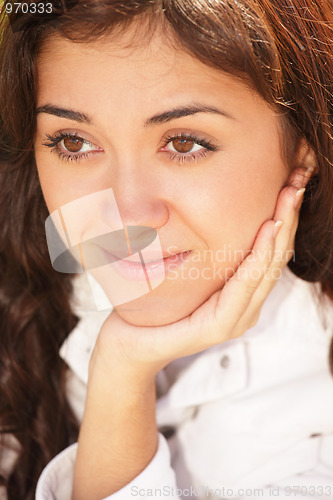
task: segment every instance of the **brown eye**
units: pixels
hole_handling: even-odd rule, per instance
[[[187,153],[191,151],[192,150],[195,143],[194,141],[189,139],[183,138],[177,138],[172,141],[173,148],[178,152],[181,153]]]
[[[85,141],[83,139],[74,137],[68,137],[64,139],[63,138],[63,142],[66,150],[67,149],[70,152],[74,153],[80,151]]]

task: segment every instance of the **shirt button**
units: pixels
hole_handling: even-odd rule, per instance
[[[224,355],[221,359],[220,361],[220,365],[224,368],[228,368],[230,364],[230,357],[228,355]]]

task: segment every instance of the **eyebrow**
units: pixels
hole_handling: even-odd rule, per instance
[[[235,119],[232,115],[221,109],[215,107],[197,104],[175,108],[171,110],[155,115],[144,122],[144,126],[152,126],[166,123],[172,120],[200,113],[211,113],[220,115],[230,119]],[[92,124],[92,119],[86,114],[72,110],[60,108],[49,104],[37,108],[37,113],[45,113],[59,117],[68,119],[82,123]]]
[[[36,109],[37,114],[41,113],[45,113],[59,117],[68,119],[82,123],[92,124],[92,119],[88,115],[72,110],[60,108],[52,105],[47,104]]]
[[[172,120],[187,116],[193,115],[199,113],[211,113],[221,115],[227,118],[231,119],[235,119],[232,115],[221,109],[215,107],[198,104],[175,108],[173,110],[161,113],[154,116],[145,121],[145,126],[156,125],[166,123]]]

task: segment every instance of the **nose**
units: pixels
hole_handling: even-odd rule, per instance
[[[144,226],[156,229],[163,227],[168,220],[169,216],[168,204],[163,193],[163,184],[156,174],[149,168],[122,168],[120,164],[116,174],[111,177],[109,185],[113,190],[114,198],[123,226]],[[106,208],[103,214],[103,219],[106,224],[113,226],[112,217],[112,212]]]

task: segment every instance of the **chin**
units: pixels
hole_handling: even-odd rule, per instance
[[[156,297],[151,294],[148,294],[144,296],[122,305],[116,306],[114,309],[123,320],[135,326],[162,326],[176,322],[190,315],[200,304],[196,304],[195,301],[190,301],[185,298],[168,298]]]
[[[185,318],[190,315],[204,303],[212,294],[223,286],[220,282],[208,281],[197,283],[193,287],[193,281],[187,280],[178,283],[176,289],[173,282],[165,282],[163,286],[159,287],[147,294],[126,303],[115,306],[115,310],[120,317],[125,321],[136,326],[161,326],[177,322]]]
[[[170,324],[178,321],[184,318],[193,311],[186,311],[178,309],[173,309],[166,305],[164,308],[160,304],[158,308],[150,307],[142,307],[140,308],[134,304],[137,301],[131,301],[133,302],[117,306],[114,308],[118,315],[125,321],[136,326],[160,326]]]

